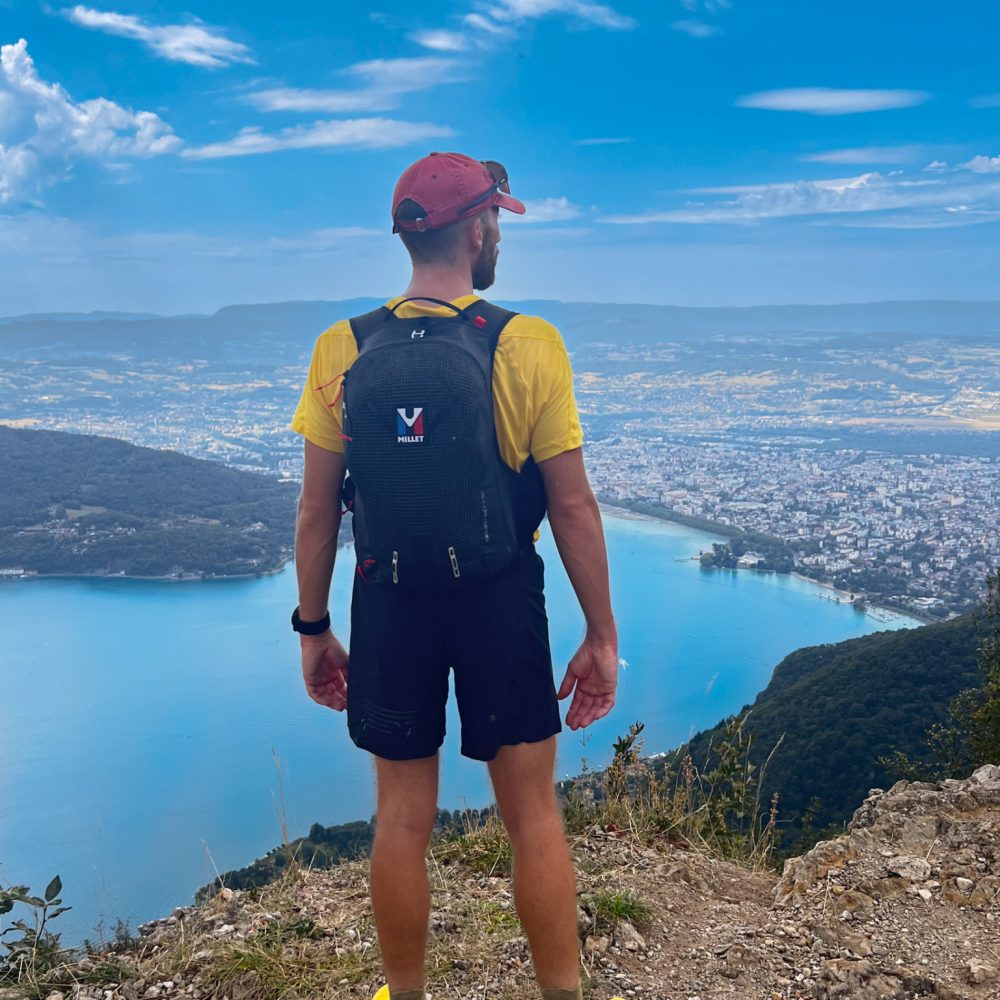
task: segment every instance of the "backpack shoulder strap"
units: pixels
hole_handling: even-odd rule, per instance
[[[481,329],[487,339],[489,346],[491,362],[495,354],[500,336],[507,325],[518,313],[514,311],[507,310],[485,300],[479,300],[470,306],[466,310],[473,324]]]
[[[350,319],[349,321],[356,343],[358,351],[361,351],[364,341],[373,333],[384,325],[387,321],[393,317],[393,312],[384,305],[370,312]]]

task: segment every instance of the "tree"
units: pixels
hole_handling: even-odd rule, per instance
[[[986,763],[1000,764],[1000,566],[995,572],[987,575],[987,597],[981,613],[974,615],[978,644],[977,663],[984,680],[981,687],[964,689],[949,702],[945,723],[933,725],[927,735],[927,744],[930,749],[930,762],[925,765],[913,760],[897,749],[891,757],[878,759],[886,768],[910,780],[939,780],[945,778],[963,778]]]
[[[996,571],[987,577],[987,595],[983,620],[976,619],[977,632],[979,639],[978,664],[985,680],[981,689],[964,692],[956,700],[965,699],[959,707],[959,718],[966,720],[967,743],[978,763],[1000,763],[1000,566]]]

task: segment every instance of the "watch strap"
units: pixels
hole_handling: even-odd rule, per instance
[[[330,616],[328,611],[322,618],[316,621],[305,621],[301,619],[298,606],[292,611],[291,621],[292,629],[302,635],[313,636],[321,635],[330,628],[331,622]]]

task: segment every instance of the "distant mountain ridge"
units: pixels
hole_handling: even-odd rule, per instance
[[[732,307],[695,307],[634,304],[561,302],[552,300],[502,301],[503,305],[518,311],[542,315],[561,329],[569,345],[604,342],[639,344],[715,336],[757,336],[776,335],[814,337],[869,335],[991,338],[1000,333],[1000,302],[967,302],[936,300],[893,301],[834,305],[799,305]],[[45,350],[60,346],[84,350],[131,350],[141,346],[152,353],[169,346],[184,349],[199,345],[233,346],[265,336],[306,345],[336,320],[372,310],[385,300],[367,297],[335,301],[306,301],[226,306],[209,316],[144,317],[126,313],[54,314],[0,318],[0,356],[16,355],[28,349]]]
[[[72,312],[66,313],[54,312],[22,314],[4,317],[0,317],[0,326],[7,325],[12,323],[48,321],[97,322],[110,320],[115,321],[121,321],[158,318],[158,314],[150,313],[140,313],[96,310],[84,313]]]

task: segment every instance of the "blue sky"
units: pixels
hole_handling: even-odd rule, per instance
[[[920,1],[810,3],[755,0],[620,0],[471,0],[367,4],[113,2],[96,6],[0,0],[0,313],[107,308],[174,313],[212,310],[227,303],[390,294],[406,284],[406,257],[389,231],[389,197],[396,177],[411,160],[435,148],[503,160],[529,212],[522,222],[506,216],[496,297],[710,304],[861,301],[885,298],[1000,298],[1000,72],[995,53],[1000,4]]]

